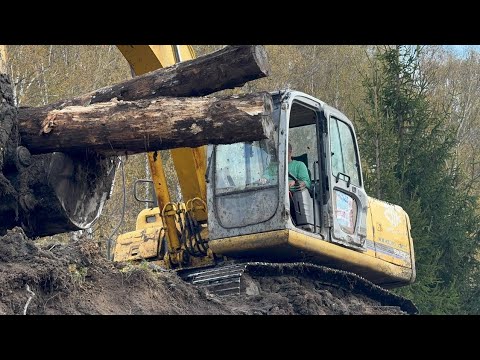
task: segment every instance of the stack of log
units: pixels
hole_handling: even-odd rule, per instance
[[[267,76],[269,70],[265,49],[261,46],[229,46],[217,52],[143,75],[113,86],[103,88],[84,95],[45,106],[30,108],[15,108],[9,78],[4,74],[0,74],[0,235],[13,226],[21,226],[29,237],[50,235],[89,227],[98,217],[110,192],[115,173],[116,156],[183,147],[196,147],[208,144],[223,144],[264,139],[272,136],[273,130],[271,96],[264,92],[237,96],[221,97],[205,96],[221,90],[239,87],[249,81]]]

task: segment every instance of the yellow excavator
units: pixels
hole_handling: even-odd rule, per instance
[[[114,247],[113,261],[149,259],[166,268],[178,270],[183,278],[195,284],[202,285],[219,294],[239,293],[242,289],[241,277],[244,272],[267,274],[306,274],[345,288],[354,288],[387,305],[396,305],[410,313],[418,312],[413,303],[386,290],[412,283],[415,279],[415,259],[408,215],[401,207],[369,197],[365,192],[357,141],[352,123],[344,114],[320,100],[299,91],[285,90],[271,93],[273,100],[273,119],[276,131],[273,139],[243,143],[171,150],[184,202],[171,203],[160,155],[156,153],[148,154],[153,182],[158,206],[141,211],[137,219],[136,230],[119,236]],[[193,49],[188,45],[122,46],[118,47],[137,75],[194,58]],[[298,180],[288,172],[288,143],[293,146],[295,160],[304,162],[311,178],[311,186],[300,191],[290,191],[289,179]]]

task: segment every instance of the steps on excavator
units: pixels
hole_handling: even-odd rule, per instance
[[[246,268],[246,263],[238,263],[240,264],[225,265],[211,268],[201,269],[180,273],[180,276],[185,280],[195,285],[207,288],[211,292],[220,295],[227,295],[236,294],[240,295],[241,291],[241,278]]]
[[[314,280],[328,286],[333,286],[354,293],[362,294],[370,299],[377,301],[384,307],[389,306],[397,307],[408,314],[418,314],[418,310],[412,301],[395,294],[375,284],[356,274],[323,266],[300,262],[292,263],[243,262],[235,262],[233,263],[223,264],[208,268],[182,270],[178,273],[184,280],[198,286],[206,288],[211,292],[221,296],[226,295],[239,295],[243,293],[246,287],[242,282],[242,277],[246,271],[252,278],[268,276],[300,276]]]

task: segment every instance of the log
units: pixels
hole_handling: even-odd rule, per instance
[[[51,139],[55,139],[58,132],[49,137],[44,136],[38,137],[41,132],[40,124],[46,119],[52,119],[53,111],[75,106],[87,106],[117,99],[114,101],[134,101],[163,96],[181,97],[206,95],[217,91],[242,85],[248,81],[266,76],[270,73],[265,48],[260,45],[249,45],[247,46],[229,46],[216,52],[166,68],[159,69],[118,84],[100,89],[72,99],[60,101],[46,106],[34,108],[23,107],[19,109],[19,129],[23,144],[34,154],[56,151],[77,152],[78,148],[70,150],[59,146],[42,144]],[[145,136],[139,139],[143,142],[142,151],[167,149],[165,145],[157,149],[147,146],[152,139],[145,128]],[[103,148],[102,152],[116,153],[124,150],[126,146],[115,147],[112,143],[107,150]],[[85,137],[77,132],[77,139]],[[183,146],[195,147],[185,142]],[[100,132],[105,135],[104,140],[109,133]],[[140,150],[132,148],[132,153]],[[65,131],[62,136],[67,135]]]
[[[39,113],[42,109],[46,113],[54,109],[61,109],[68,106],[85,106],[96,103],[109,101],[113,99],[128,101],[147,99],[164,96],[171,97],[181,97],[204,96],[221,90],[244,86],[246,82],[268,76],[270,70],[265,48],[260,45],[245,45],[241,46],[228,46],[215,52],[165,68],[159,69],[117,84],[99,89],[89,93],[71,99],[63,100],[38,108]]]
[[[252,141],[270,138],[273,131],[271,96],[266,91],[242,96],[191,98],[158,98],[150,100],[128,101],[113,101],[85,106],[71,106],[58,110],[52,110],[46,114],[39,108],[20,109],[18,115],[22,144],[35,154],[57,151],[72,153],[83,153],[87,149],[106,156],[122,153],[128,154],[185,147],[196,147],[208,144],[226,144],[244,141]]]

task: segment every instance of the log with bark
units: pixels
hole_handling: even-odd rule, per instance
[[[136,152],[181,147],[194,147],[208,143],[227,143],[264,138],[273,130],[269,119],[271,108],[270,97],[264,93],[243,97],[220,99],[151,99],[160,96],[196,96],[242,85],[246,82],[269,74],[264,47],[256,46],[226,47],[218,52],[167,68],[158,70],[117,85],[101,89],[79,97],[38,108],[20,108],[18,119],[6,78],[2,76],[0,84],[0,234],[13,226],[21,225],[29,237],[48,235],[87,227],[97,219],[111,188],[116,162],[107,156],[118,152]],[[53,151],[64,151],[31,156],[30,151],[35,154]]]
[[[58,110],[68,106],[85,106],[101,102],[107,102],[115,98],[119,100],[130,101],[160,97],[182,97],[203,96],[211,94],[221,90],[230,89],[243,86],[246,82],[268,76],[270,70],[265,48],[260,45],[245,45],[241,46],[228,46],[218,51],[168,67],[159,69],[117,84],[99,89],[71,99],[64,100],[42,107],[37,108],[37,112],[45,114],[54,109]]]
[[[208,144],[225,144],[243,141],[251,141],[269,138],[273,131],[273,124],[271,120],[272,104],[271,96],[266,91],[242,96],[183,98],[168,98],[164,97],[150,100],[128,101],[114,101],[86,106],[71,106],[58,110],[52,110],[45,115],[42,111],[35,108],[27,109],[20,109],[18,117],[22,143],[33,153],[47,153],[55,151],[74,153],[83,153],[87,149],[103,155],[128,154],[184,147],[196,147]]]

